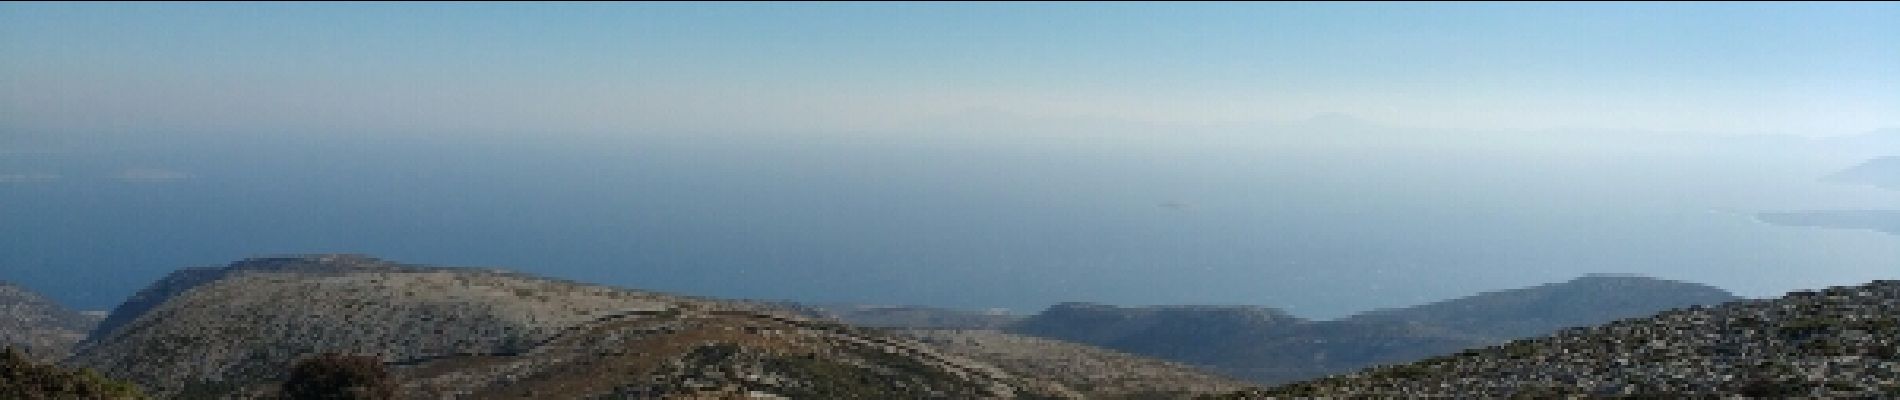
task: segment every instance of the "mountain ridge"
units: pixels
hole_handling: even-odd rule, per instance
[[[1740,298],[1712,286],[1642,277],[1593,275],[1558,283],[1484,293],[1416,306],[1374,311],[1336,320],[1316,321],[1297,318],[1277,309],[1250,306],[1154,307],[1125,308],[1087,303],[1062,303],[1005,329],[1010,332],[1075,342],[1188,364],[1267,385],[1347,372],[1378,364],[1406,362],[1575,326],[1583,326],[1698,304],[1715,304]]]

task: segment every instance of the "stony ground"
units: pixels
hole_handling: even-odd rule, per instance
[[[1778,299],[1745,301],[1665,312],[1651,317],[1624,320],[1600,326],[1565,330],[1553,336],[1519,341],[1403,365],[1374,368],[1356,373],[1233,395],[1237,397],[1384,397],[1539,398],[1562,396],[1710,397],[1714,396],[1900,398],[1900,281],[1877,281],[1867,285],[1794,293]]]
[[[1021,376],[1044,377],[1062,384],[1092,399],[1175,399],[1230,392],[1252,387],[1249,383],[1212,374],[1186,365],[1152,359],[1080,344],[988,330],[946,329],[911,329],[898,331],[902,335],[915,338],[942,351],[985,362]]]

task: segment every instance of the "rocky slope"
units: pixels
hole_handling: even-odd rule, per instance
[[[73,346],[85,338],[87,332],[99,322],[99,318],[70,310],[26,288],[0,281],[0,346],[10,346],[20,349],[27,357],[44,361],[58,360],[67,356]]]
[[[331,352],[374,356],[394,367],[404,395],[419,398],[582,398],[594,396],[668,397],[781,396],[796,398],[998,398],[1084,397],[1088,393],[950,353],[908,337],[806,317],[771,305],[675,296],[539,278],[501,271],[399,265],[361,256],[325,256],[249,259],[218,269],[194,269],[166,279],[117,312],[118,327],[104,330],[69,361],[141,385],[159,397],[267,396],[293,362],[308,355]]]
[[[1088,344],[1141,355],[1186,363],[1227,375],[1269,384],[1347,372],[1373,365],[1405,362],[1577,326],[1586,326],[1698,304],[1718,304],[1736,297],[1709,286],[1638,277],[1590,276],[1562,283],[1488,293],[1415,307],[1379,311],[1335,321],[1307,321],[1276,310],[1257,307],[1150,307],[1128,308],[1076,303],[1059,305],[1010,327],[1011,332]]]
[[[1814,292],[1795,292],[1779,299],[1738,301],[1717,306],[1683,309],[1586,328],[1567,329],[1552,336],[1523,340],[1402,365],[1374,368],[1351,374],[1234,395],[1229,397],[1344,397],[1545,398],[1567,395],[1667,398],[1724,396],[1893,398],[1900,395],[1900,281],[1878,281],[1862,286],[1836,287]]]
[[[981,329],[909,329],[898,331],[902,335],[920,340],[943,352],[966,357],[993,365],[1021,376],[1045,377],[1083,394],[1089,399],[1174,399],[1229,392],[1254,386],[1249,383],[1222,377],[1185,365],[1074,343]]]

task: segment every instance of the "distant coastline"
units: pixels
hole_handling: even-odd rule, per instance
[[[1755,215],[1758,221],[1781,226],[1796,227],[1841,229],[1858,229],[1871,230],[1889,234],[1900,235],[1900,210],[1825,210],[1815,211],[1765,212]]]

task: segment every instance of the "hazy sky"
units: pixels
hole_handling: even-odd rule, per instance
[[[1427,4],[630,4],[0,3],[0,278],[43,290],[75,307],[106,308],[173,269],[271,253],[358,252],[418,263],[496,266],[585,281],[708,296],[1036,310],[1056,302],[1261,304],[1324,317],[1616,271],[1707,283],[1752,296],[1886,278],[1900,260],[1900,236],[1762,225],[1754,211],[1890,208],[1900,193],[1814,181],[1900,145],[1900,3],[1806,4],[1431,3]],[[1849,139],[1734,136],[1755,133],[1825,136],[1871,133]]]
[[[878,130],[976,108],[1038,116],[1088,116],[1177,123],[1294,120],[1329,111],[1412,127],[1499,129],[1594,128],[1829,135],[1900,126],[1900,14],[1900,3],[1849,3],[1210,4],[94,4],[0,3],[0,129],[14,134],[89,131],[497,132],[800,131]]]

